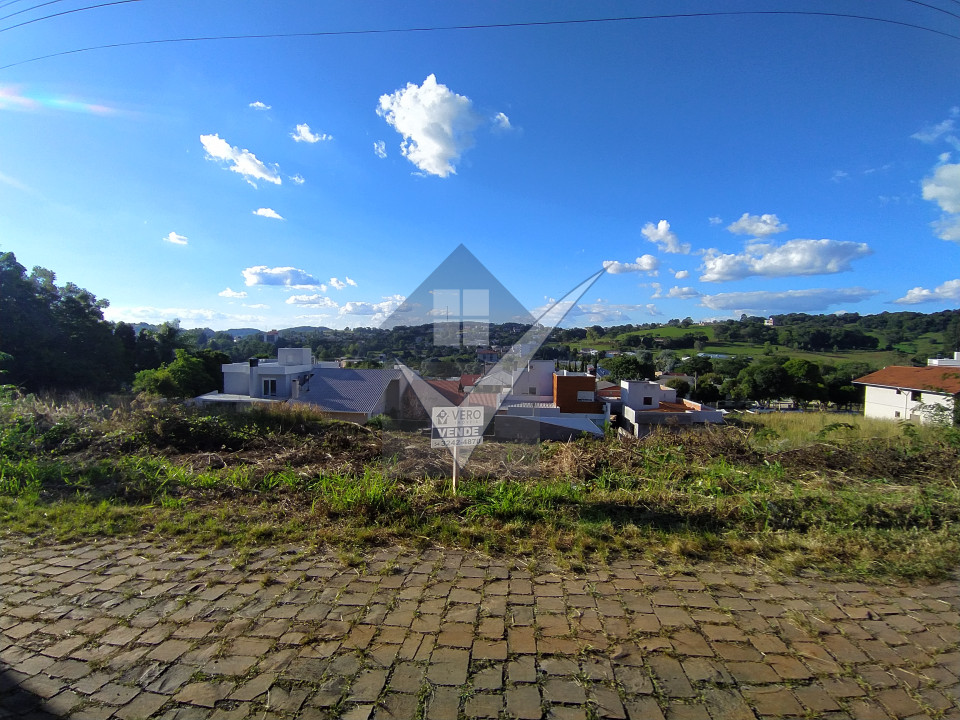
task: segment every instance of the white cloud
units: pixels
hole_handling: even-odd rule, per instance
[[[260,208],[252,212],[257,216],[270,218],[274,219],[283,220],[284,218],[271,208]]]
[[[343,290],[348,284],[344,282],[335,277],[331,277],[329,282],[331,286],[337,290]]]
[[[249,103],[249,107],[260,110],[267,110],[271,109],[271,106],[264,103],[260,101],[257,101]]]
[[[940,239],[960,243],[960,216],[947,216],[931,224]]]
[[[933,176],[925,178],[922,182],[922,193],[925,200],[936,202],[943,211],[951,213],[960,213],[960,164],[942,164],[935,169]]]
[[[319,281],[307,272],[293,267],[282,267],[270,268],[266,266],[254,266],[242,271],[247,286],[265,285],[274,286],[281,286],[295,288],[312,288],[320,285]]]
[[[277,165],[270,166],[262,162],[252,153],[245,149],[240,149],[231,145],[216,134],[211,135],[201,135],[200,140],[209,158],[226,162],[230,170],[241,175],[252,185],[256,187],[255,180],[263,180],[278,185],[282,182]]]
[[[671,231],[669,222],[665,220],[660,220],[657,225],[649,222],[642,228],[641,233],[651,242],[655,243],[664,252],[678,254],[689,254],[690,250],[690,244],[686,243],[681,244],[675,233]]]
[[[446,86],[437,82],[435,75],[430,74],[421,86],[409,82],[405,88],[380,97],[377,113],[402,136],[401,153],[423,172],[441,177],[456,173],[456,164],[464,151],[473,145],[472,131],[480,124],[480,117],[473,111],[471,99],[453,92]]]
[[[171,231],[168,235],[164,236],[163,241],[178,245],[188,245],[188,238],[184,236],[180,235],[175,232]]]
[[[345,276],[344,280],[346,284],[353,287],[357,287],[357,283],[349,277]]]
[[[328,297],[318,294],[310,295],[295,295],[288,298],[285,302],[288,304],[292,304],[305,307],[320,307],[339,308],[338,304]]]
[[[667,298],[680,299],[687,299],[700,296],[700,292],[691,287],[683,287],[675,286],[670,289],[666,295]]]
[[[339,308],[339,316],[342,317],[347,315],[364,316],[370,316],[370,322],[375,324],[383,321],[393,313],[404,301],[405,297],[401,295],[393,295],[391,296],[384,296],[381,302],[374,303],[366,302],[348,302]]]
[[[647,312],[652,316],[658,316],[662,314],[654,303],[649,303],[644,306]]]
[[[727,227],[728,231],[735,234],[748,235],[755,237],[766,237],[770,235],[782,232],[788,229],[788,225],[781,223],[776,214],[751,215],[745,212],[741,218]]]
[[[689,277],[690,273],[688,270],[683,270],[679,271],[676,271],[674,274],[675,279],[684,279]]]
[[[892,302],[899,304],[915,304],[938,301],[960,301],[960,279],[956,279],[945,282],[932,290],[923,288],[918,286],[909,290],[905,296],[898,299]]]
[[[199,308],[160,308],[148,306],[123,307],[119,306],[110,306],[104,310],[104,317],[113,322],[123,321],[130,323],[142,322],[156,324],[176,319],[187,322],[202,324],[217,324],[222,326],[226,323],[256,323],[264,320],[263,316],[251,315],[240,315]]]
[[[504,112],[499,112],[494,116],[493,121],[496,127],[500,129],[505,130],[511,129],[512,126],[508,117]]]
[[[716,216],[712,216],[708,218],[708,221],[710,225],[718,225],[722,224],[723,221],[721,217]]]
[[[742,254],[723,254],[714,249],[707,250],[704,256],[700,280],[706,282],[720,282],[742,279],[751,276],[782,277],[840,273],[851,269],[850,262],[873,253],[867,244],[847,241],[800,239],[794,239],[778,247],[771,244],[756,244],[749,247]]]
[[[926,144],[931,144],[936,142],[941,139],[960,151],[960,138],[958,135],[956,124],[956,118],[960,117],[960,107],[954,106],[950,111],[950,117],[939,123],[927,126],[910,136]]]
[[[634,272],[645,272],[650,275],[656,275],[659,264],[658,259],[652,255],[646,254],[636,258],[635,262],[631,262],[624,263],[617,261],[609,260],[603,261],[603,266],[609,274],[620,274]]]
[[[305,183],[303,176],[298,173],[292,176],[289,176],[289,179],[297,185],[301,185]]]
[[[247,297],[247,293],[244,291],[235,291],[228,287],[217,294],[221,297],[230,298],[243,298]]]
[[[847,172],[842,170],[835,170],[831,177],[831,181],[835,182],[839,182],[849,176]]]
[[[297,142],[316,143],[322,141],[328,141],[334,139],[331,135],[324,133],[316,134],[312,132],[308,124],[305,123],[296,125],[296,132],[289,135]]]
[[[878,291],[858,287],[848,288],[793,290],[776,292],[766,291],[722,293],[702,296],[700,305],[716,310],[727,311],[734,314],[764,315],[797,312],[821,312],[834,305],[848,303],[860,302],[878,294]]]
[[[374,152],[376,156],[382,159],[387,157],[386,145],[384,141],[375,141],[373,144],[374,148]]]
[[[265,309],[269,308],[269,305],[261,303],[256,304],[243,304],[243,306],[252,309]]]

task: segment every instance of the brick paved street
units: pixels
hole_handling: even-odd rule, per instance
[[[76,545],[31,547],[26,539],[12,537],[0,549],[0,718],[31,718],[267,720],[271,718],[413,719],[502,718],[705,720],[792,717],[852,719],[925,718],[960,719],[960,582],[905,584],[830,582],[815,577],[785,578],[743,567],[700,565],[683,574],[665,573],[650,563],[621,561],[580,575],[544,564],[533,566],[464,552],[387,550],[341,559],[335,551],[305,552],[285,546],[244,555],[232,550],[182,553],[161,544],[114,541]]]

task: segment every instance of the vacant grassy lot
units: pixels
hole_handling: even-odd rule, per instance
[[[583,441],[526,446],[488,443],[480,447],[466,467],[458,495],[450,491],[450,458],[418,435],[331,421],[305,411],[257,411],[234,415],[199,413],[172,406],[81,401],[53,402],[7,394],[0,402],[0,529],[68,540],[97,535],[145,535],[180,538],[185,544],[248,547],[286,541],[336,544],[349,549],[388,543],[459,546],[530,555],[549,553],[571,564],[612,559],[623,554],[640,555],[671,563],[708,559],[756,562],[794,572],[809,566],[850,576],[938,577],[953,571],[960,556],[960,431],[868,422],[856,416],[809,414],[769,415],[725,427],[657,433],[643,440]]]

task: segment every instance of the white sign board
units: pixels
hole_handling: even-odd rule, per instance
[[[431,448],[449,448],[475,446],[481,444],[484,419],[484,411],[482,407],[441,407],[432,409]]]

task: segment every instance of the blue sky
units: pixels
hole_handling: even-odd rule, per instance
[[[596,23],[142,44],[61,55],[0,69],[0,246],[29,268],[39,264],[109,300],[108,319],[155,322],[179,317],[184,327],[375,326],[461,242],[530,310],[565,293],[605,264],[608,270],[569,319],[572,324],[620,324],[791,312],[936,311],[960,306],[960,40],[888,22],[798,14],[741,14]],[[486,25],[647,15],[765,10],[770,5],[746,0],[618,2],[276,2],[142,0],[10,26],[92,3],[67,0],[34,10],[37,0],[4,0],[0,19],[0,66],[97,45],[180,38]],[[960,36],[960,2],[783,0],[777,10],[861,14]]]

